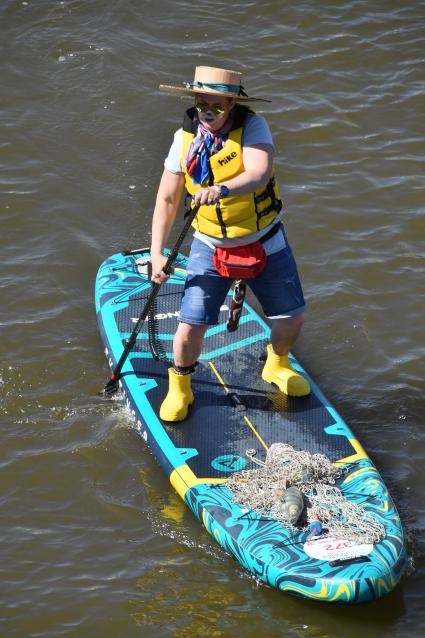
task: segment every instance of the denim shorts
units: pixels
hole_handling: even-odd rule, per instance
[[[213,248],[194,237],[191,248],[187,270],[188,274],[183,295],[179,317],[179,321],[194,325],[217,325],[220,309],[234,280],[220,275],[216,270],[213,263]],[[284,248],[267,256],[266,266],[260,274],[254,279],[247,279],[246,282],[260,303],[266,318],[273,319],[290,317],[302,313],[305,309],[305,302],[295,260],[287,240]]]

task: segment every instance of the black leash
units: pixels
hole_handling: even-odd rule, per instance
[[[168,367],[172,364],[169,359],[162,343],[159,337],[158,323],[156,318],[157,310],[157,298],[156,298],[149,309],[147,320],[148,328],[148,341],[151,353],[155,360],[163,362]],[[148,277],[151,282],[151,287],[155,286],[151,279],[152,275],[152,263],[150,260],[147,264]]]

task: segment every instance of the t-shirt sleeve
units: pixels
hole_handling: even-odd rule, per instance
[[[242,146],[249,146],[257,144],[266,144],[271,146],[275,150],[272,136],[267,122],[264,117],[258,114],[254,114],[248,118],[245,125],[242,138]]]
[[[166,158],[164,162],[164,167],[168,170],[173,173],[182,173],[181,165],[182,143],[182,130],[181,128],[175,132],[173,142],[169,150],[168,156]]]

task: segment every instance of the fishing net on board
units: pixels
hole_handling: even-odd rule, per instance
[[[356,543],[377,543],[385,537],[385,527],[366,511],[361,505],[347,499],[335,484],[343,474],[343,469],[335,465],[323,454],[314,454],[304,451],[296,451],[290,444],[276,443],[268,449],[265,463],[255,458],[255,451],[247,450],[247,456],[260,467],[253,469],[240,471],[233,474],[226,484],[232,493],[233,500],[241,506],[284,523],[293,531],[309,531],[337,539],[347,539]]]

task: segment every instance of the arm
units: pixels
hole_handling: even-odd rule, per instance
[[[247,146],[243,148],[243,163],[245,168],[244,172],[232,179],[223,183],[231,190],[231,196],[250,193],[264,188],[267,184],[271,175],[274,155],[272,147],[266,144],[258,144],[251,146]]]
[[[167,260],[163,255],[162,251],[165,246],[175,219],[178,206],[182,197],[184,185],[184,176],[179,173],[173,173],[165,168],[158,189],[155,208],[152,221],[152,236],[151,247],[152,269],[152,280],[156,283],[161,283],[169,277],[162,270]]]
[[[271,175],[273,160],[273,148],[267,144],[256,144],[258,145],[247,146],[243,148],[243,162],[245,171],[233,178],[221,183],[230,190],[230,196],[235,196],[250,193],[265,187]],[[194,204],[215,204],[218,198],[217,188],[213,186],[199,189],[195,195],[194,200]]]

